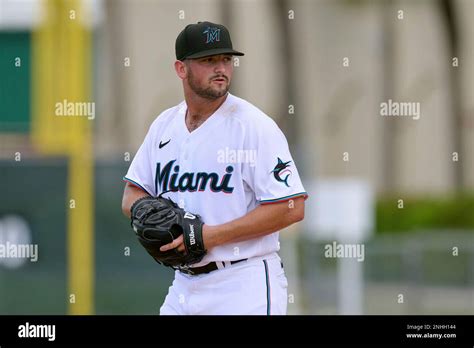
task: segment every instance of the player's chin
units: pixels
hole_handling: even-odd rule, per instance
[[[215,88],[217,87],[211,88],[211,92],[212,90],[211,94],[215,97],[221,97],[225,95],[228,91],[228,86],[221,86],[223,87]]]
[[[230,87],[230,83],[227,83],[227,82],[223,84],[219,86],[218,87],[217,85],[218,89],[222,90],[226,92],[228,91]]]

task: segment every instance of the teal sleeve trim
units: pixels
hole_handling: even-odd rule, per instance
[[[300,193],[299,193],[287,196],[274,199],[262,200],[260,200],[260,203],[263,204],[267,204],[276,203],[288,200],[289,199],[300,196],[304,196],[305,200],[306,199],[309,197],[307,193],[306,192],[302,192]]]

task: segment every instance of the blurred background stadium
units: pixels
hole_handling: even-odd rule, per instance
[[[257,105],[277,122],[286,135],[309,196],[304,222],[281,232],[281,253],[289,280],[289,314],[474,314],[474,39],[474,1],[470,0],[135,0],[82,1],[76,0],[0,0],[0,242],[37,244],[39,261],[0,257],[0,314],[157,314],[174,274],[153,262],[137,243],[126,218],[121,215],[122,178],[155,116],[183,99],[181,85],[173,70],[175,38],[186,24],[206,20],[223,23],[231,30],[234,46],[247,54],[236,61],[231,92]],[[325,248],[335,242],[364,244],[364,261],[326,257]],[[420,117],[382,117],[380,104],[389,101],[420,103]],[[59,117],[56,105],[65,100],[94,106],[94,116]]]

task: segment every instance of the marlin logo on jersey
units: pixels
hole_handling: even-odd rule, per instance
[[[287,169],[289,166],[290,168],[289,164],[292,161],[284,162],[278,157],[278,162],[274,169],[269,173],[273,173],[274,177],[278,182],[282,182],[283,183],[288,187],[289,187],[288,183],[288,179],[292,173],[291,170]],[[283,179],[282,175],[288,173]]]
[[[230,186],[230,181],[234,167],[230,165],[226,167],[225,171],[226,173],[220,177],[218,173],[213,172],[209,173],[205,172],[199,172],[195,173],[185,172],[180,175],[179,170],[180,170],[179,165],[173,165],[177,160],[172,160],[161,168],[161,164],[159,161],[156,166],[155,183],[155,188],[156,192],[163,192],[167,191],[178,192],[186,192],[204,191],[209,187],[212,192],[217,192],[232,193],[235,188]]]
[[[206,40],[206,44],[220,41],[220,29],[215,27],[207,27],[203,34],[207,34]]]

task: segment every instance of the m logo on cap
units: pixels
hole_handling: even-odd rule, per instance
[[[220,29],[216,27],[207,27],[203,34],[207,34],[206,43],[212,43],[218,41],[220,41]]]

